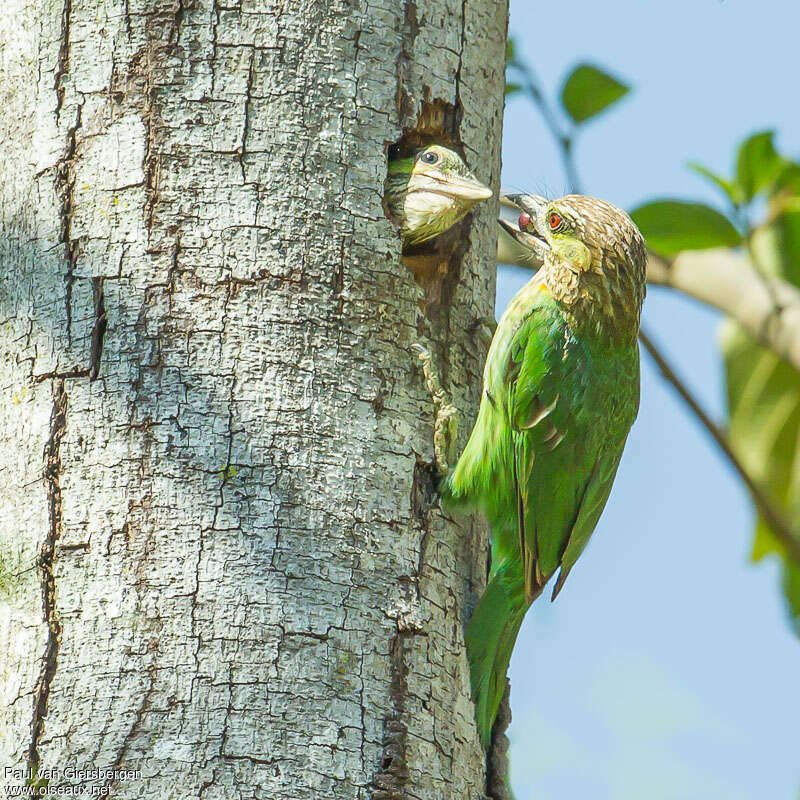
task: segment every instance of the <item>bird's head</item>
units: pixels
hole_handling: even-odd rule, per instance
[[[517,242],[532,253],[532,261],[542,263],[544,282],[555,298],[570,309],[578,319],[589,321],[608,333],[628,337],[637,335],[642,304],[645,293],[646,248],[643,238],[636,225],[624,211],[605,201],[580,195],[570,195],[551,201],[537,195],[518,194],[505,196],[503,200],[519,209],[518,219],[513,223],[501,217],[500,224]]]
[[[478,202],[492,197],[492,191],[474,176],[458,153],[441,145],[433,144],[418,150],[403,159],[395,152],[390,152],[385,193],[385,200],[389,217],[399,225],[406,246],[418,244],[445,232],[462,218]]]

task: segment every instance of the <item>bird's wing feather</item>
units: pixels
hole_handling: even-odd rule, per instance
[[[552,336],[553,318],[543,306],[548,300],[543,295],[541,305],[535,306],[518,327],[509,346],[504,378],[506,392],[508,417],[513,445],[513,478],[517,501],[517,528],[520,553],[526,585],[526,595],[530,601],[540,593],[547,578],[540,570],[539,549],[539,526],[535,515],[531,514],[536,486],[532,478],[535,459],[553,452],[563,441],[565,432],[553,423],[559,405],[558,382],[551,373],[549,349],[559,346]]]
[[[559,575],[553,590],[552,598],[554,601],[562,588],[570,571],[586,546],[597,523],[608,499],[622,454],[622,446],[602,453],[596,464],[583,496],[577,516],[562,556]]]
[[[534,599],[557,569],[561,568],[556,594],[588,541],[609,495],[624,442],[612,440],[599,452],[589,443],[585,409],[580,405],[576,406],[574,386],[583,381],[593,380],[591,361],[564,357],[564,340],[553,330],[553,316],[540,306],[539,311],[527,315],[510,342],[505,373],[508,418],[512,443],[512,472],[516,496],[518,544],[528,600]]]

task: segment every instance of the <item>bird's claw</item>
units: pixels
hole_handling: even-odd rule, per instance
[[[434,425],[434,451],[437,467],[442,475],[448,475],[451,465],[456,459],[456,446],[458,434],[459,411],[452,405],[448,404],[439,408]]]
[[[417,356],[421,362],[427,387],[433,401],[436,412],[434,424],[434,455],[437,467],[442,475],[447,475],[450,465],[455,459],[455,449],[457,441],[459,412],[452,404],[442,387],[430,350],[424,345],[420,343],[413,343],[410,348]]]

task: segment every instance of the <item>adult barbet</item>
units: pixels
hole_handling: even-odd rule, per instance
[[[542,267],[515,296],[500,321],[492,341],[484,371],[482,400],[474,429],[457,465],[441,487],[446,505],[477,507],[487,515],[492,529],[492,559],[488,585],[468,625],[466,640],[477,726],[486,746],[504,689],[511,653],[526,611],[557,570],[553,600],[584,549],[606,503],[639,402],[639,361],[637,337],[645,286],[646,249],[643,238],[629,216],[608,202],[574,194],[551,202],[535,195],[512,195],[507,198],[520,209],[518,225],[500,222]]]

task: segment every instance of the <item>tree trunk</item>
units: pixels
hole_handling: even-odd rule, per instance
[[[436,504],[433,429],[437,412],[411,344],[425,342],[462,418],[462,444],[476,407],[484,348],[471,323],[493,311],[495,205],[488,203],[408,268],[381,204],[387,144],[429,135],[460,147],[480,178],[498,187],[507,10],[495,0],[376,2],[344,0],[12,0],[0,18],[0,149],[2,404],[0,408],[0,762],[5,784],[25,783],[28,768],[51,785],[106,786],[115,797],[292,798],[480,798],[486,791],[486,758],[475,737],[462,625],[485,579],[486,531],[472,521],[447,519]],[[91,776],[72,770],[138,770]]]

